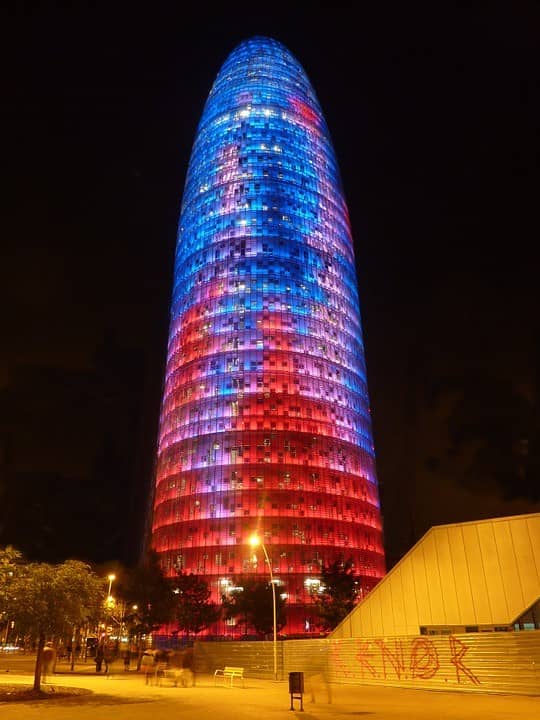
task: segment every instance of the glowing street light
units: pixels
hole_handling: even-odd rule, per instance
[[[116,575],[114,575],[114,573],[109,574],[111,575],[107,575],[107,579],[109,582],[109,588],[107,591],[107,604],[110,605],[112,604],[112,597],[111,592],[113,581],[116,580]]]
[[[274,678],[277,682],[277,632],[276,609],[276,603],[275,586],[272,569],[272,564],[264,544],[257,535],[252,535],[249,540],[249,543],[252,547],[261,546],[265,556],[266,561],[268,565],[272,590],[273,614],[273,660]]]
[[[100,634],[101,640],[104,645],[107,644],[107,634],[108,632],[107,627],[109,623],[112,618],[112,613],[114,605],[114,599],[111,594],[113,581],[116,579],[116,575],[112,573],[107,576],[108,583],[108,587],[107,596],[104,604],[105,616],[105,620],[107,620],[107,625],[103,624],[103,628],[104,632]]]
[[[116,578],[115,574],[109,574],[107,577],[109,584],[108,588],[107,597],[108,599],[111,598],[111,594],[112,584],[113,582]]]

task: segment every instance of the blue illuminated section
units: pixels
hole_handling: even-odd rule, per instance
[[[275,572],[287,587],[289,608],[288,632],[302,632],[309,595],[304,581],[320,572],[321,563],[351,556],[366,591],[385,573],[382,532],[353,247],[347,209],[329,133],[319,103],[303,69],[283,45],[269,38],[254,38],[239,45],[226,60],[210,92],[197,132],[187,173],[178,232],[167,361],[160,426],[152,541],[168,574],[178,567],[209,577],[216,595],[223,578],[266,571],[263,566],[251,567],[247,539],[256,528],[269,548]]]

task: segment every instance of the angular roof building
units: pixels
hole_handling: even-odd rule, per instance
[[[359,603],[332,633],[331,638],[360,638],[498,631],[540,628],[540,513],[529,514],[452,524],[432,527],[410,551],[397,563],[373,592]]]
[[[206,577],[217,600],[243,574],[268,579],[269,568],[282,596],[287,597],[287,634],[311,631],[310,607],[321,565],[351,558],[365,593],[386,573],[352,236],[335,154],[319,103],[301,65],[280,42],[257,36],[240,44],[227,58],[212,87],[197,130],[187,174],[179,224],[165,381],[161,413],[151,539],[168,576],[180,569]],[[271,567],[255,555],[247,540],[255,532],[263,542]],[[237,635],[238,628],[221,626],[213,631]]]

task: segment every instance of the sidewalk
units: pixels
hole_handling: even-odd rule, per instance
[[[60,672],[50,678],[49,685],[87,688],[94,694],[64,700],[27,703],[8,703],[0,705],[0,716],[5,720],[89,720],[146,720],[172,718],[182,715],[182,720],[200,720],[208,717],[217,720],[273,720],[280,718],[307,720],[350,720],[354,716],[364,716],[368,720],[534,720],[540,716],[540,697],[454,693],[364,686],[332,685],[332,703],[328,704],[324,685],[315,685],[315,704],[307,691],[303,698],[304,713],[300,711],[300,701],[294,700],[294,711],[290,712],[290,699],[287,681],[246,679],[245,688],[214,685],[213,676],[197,676],[197,685],[193,688],[146,685],[144,675],[133,671],[126,672],[118,665],[109,676],[89,672],[88,666],[72,674],[65,666],[59,666]],[[21,672],[5,671],[5,663],[0,662],[0,683],[31,683],[31,677]]]

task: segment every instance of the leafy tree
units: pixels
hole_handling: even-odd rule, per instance
[[[10,590],[18,565],[22,563],[23,559],[22,553],[11,546],[8,546],[4,548],[0,548],[0,633],[2,633],[9,620],[7,612],[8,597],[10,596]]]
[[[110,563],[94,565],[95,572],[101,579],[103,591],[103,619],[108,626],[114,624],[121,626],[124,618],[126,605],[125,600],[125,589],[127,585],[130,571],[118,562]]]
[[[271,584],[254,578],[248,578],[242,577],[242,589],[223,596],[223,611],[226,619],[237,618],[246,623],[246,627],[252,627],[259,635],[265,635],[273,633],[273,601]],[[282,629],[286,621],[284,600],[276,588],[276,632]],[[239,580],[234,583],[239,586]]]
[[[15,620],[22,631],[32,640],[38,641],[34,681],[34,689],[39,691],[40,687],[44,645],[47,639],[64,634],[73,628],[98,619],[100,615],[103,595],[101,579],[94,574],[88,565],[72,559],[58,565],[35,563],[18,566],[10,587],[7,602],[8,615]]]
[[[133,636],[140,640],[142,635],[147,635],[172,621],[174,617],[176,601],[171,581],[165,577],[161,569],[157,553],[151,549],[143,558],[139,565],[127,575],[118,590],[127,607],[136,608],[125,616],[126,622],[131,625]]]
[[[189,636],[190,633],[197,634],[218,620],[220,614],[220,610],[215,603],[209,601],[211,593],[207,582],[198,576],[180,571],[177,578],[174,582],[174,591],[177,602],[175,616],[179,629],[183,631]]]
[[[355,606],[360,586],[354,572],[354,564],[351,558],[346,561],[338,559],[322,567],[319,589],[314,597],[315,608],[318,620],[318,625],[323,629],[329,631],[335,628],[352,610]]]

